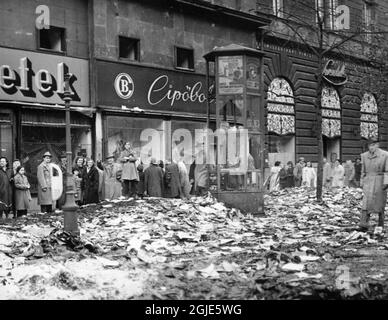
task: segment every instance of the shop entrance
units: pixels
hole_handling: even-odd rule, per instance
[[[330,162],[334,163],[336,159],[340,158],[340,138],[331,138],[331,139],[325,136],[323,136],[323,151],[324,157],[326,157]]]

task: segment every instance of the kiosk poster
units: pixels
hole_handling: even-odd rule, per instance
[[[244,83],[243,74],[243,56],[222,56],[218,58],[218,92],[220,95],[241,94],[243,93],[243,87]]]
[[[260,92],[260,63],[259,59],[253,58],[248,57],[247,62],[247,71],[246,69],[247,74],[246,78],[247,78],[246,86],[247,90],[247,93],[259,94]]]

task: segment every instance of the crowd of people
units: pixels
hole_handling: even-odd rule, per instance
[[[311,161],[306,161],[302,156],[294,167],[292,160],[283,165],[280,161],[276,161],[270,172],[270,176],[268,180],[268,188],[270,192],[288,188],[303,186],[312,189],[316,188],[317,182],[317,173],[315,168],[313,168]],[[360,158],[355,159],[355,161],[347,160],[344,164],[340,159],[336,159],[334,163],[329,162],[326,158],[323,158],[323,186],[328,189],[332,188],[353,187],[360,187],[360,180],[362,167]]]
[[[203,195],[207,192],[208,178],[206,165],[191,163],[188,171],[183,159],[176,161],[168,160],[164,161],[151,158],[148,168],[137,157],[129,142],[126,142],[116,161],[114,155],[109,155],[104,162],[99,160],[95,163],[93,159],[80,156],[75,158],[72,168],[72,177],[75,201],[79,205],[98,203],[102,200],[112,200],[122,198],[127,198],[141,199],[145,196],[175,198],[188,198],[192,195]],[[8,168],[8,160],[2,156],[0,160],[0,212],[7,217],[12,213],[15,218],[27,214],[31,202],[30,185],[25,174],[25,169],[18,160],[13,161],[12,169]],[[37,168],[37,199],[42,213],[49,213],[53,211],[54,202],[52,195],[52,156],[50,152],[45,152],[42,161]],[[67,162],[66,154],[62,154],[58,165],[63,173],[63,191],[61,196],[56,202],[57,209],[61,210],[66,200],[66,184]]]

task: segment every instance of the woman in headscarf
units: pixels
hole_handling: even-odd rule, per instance
[[[30,191],[30,185],[27,178],[25,174],[25,168],[19,165],[16,170],[16,173],[14,177],[15,195],[15,207],[16,213],[15,217],[19,217],[23,215],[27,215],[27,212],[30,207],[31,196]]]

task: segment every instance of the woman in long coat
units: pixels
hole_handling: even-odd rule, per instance
[[[2,215],[3,210],[8,218],[9,213],[12,206],[12,198],[13,200],[12,191],[12,185],[10,181],[11,181],[12,175],[12,170],[7,168],[8,164],[8,160],[4,157],[0,157],[0,167],[1,165],[0,172],[0,215]]]
[[[150,165],[144,172],[144,191],[151,197],[162,197],[164,191],[163,170],[158,164],[155,158],[152,158],[151,161]]]
[[[165,173],[164,177],[165,183],[165,197],[170,198],[174,198],[183,197],[183,194],[180,181],[179,173],[179,169],[177,164],[173,162],[166,164],[165,169]]]
[[[119,198],[121,196],[121,192],[122,186],[120,181],[121,175],[121,165],[114,162],[114,156],[113,155],[106,157],[108,164],[102,165],[103,173],[103,195],[104,199],[111,200]]]
[[[30,191],[30,185],[26,176],[24,167],[20,166],[16,169],[16,175],[14,176],[15,196],[15,207],[18,217],[27,214],[27,211],[30,207],[31,196]]]
[[[280,161],[276,161],[274,165],[271,169],[271,172],[269,190],[270,192],[274,191],[278,191],[280,186],[279,183],[279,173],[281,169],[281,163]]]
[[[130,142],[125,142],[125,149],[121,152],[119,160],[122,164],[122,170],[123,192],[123,196],[128,197],[134,196],[135,198],[137,192],[136,187],[139,180],[139,177],[137,169],[138,163],[137,159],[134,155],[134,151],[131,148]]]
[[[81,189],[83,193],[83,196],[84,204],[97,203],[99,202],[98,190],[99,188],[99,174],[97,169],[94,164],[94,162],[91,158],[87,161],[87,165],[86,167],[83,171],[82,176]]]
[[[189,177],[185,163],[182,160],[178,162],[178,166],[180,182],[182,190],[183,195],[185,198],[189,198],[190,196],[191,185],[189,181]]]
[[[41,207],[41,213],[49,212],[48,213],[52,212],[52,202],[53,204],[52,196],[51,173],[51,154],[47,151],[43,156],[43,160],[41,164],[37,167],[38,190],[38,203]]]

